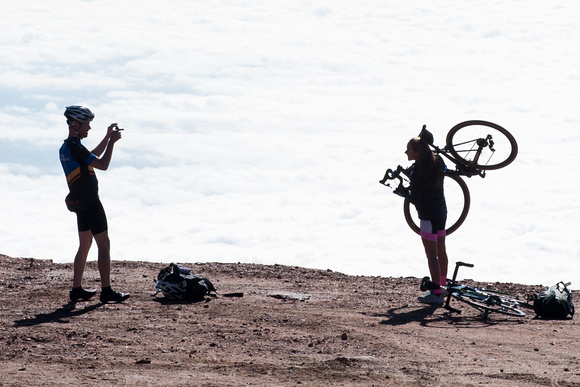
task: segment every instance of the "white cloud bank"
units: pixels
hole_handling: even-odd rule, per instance
[[[64,208],[66,185],[56,152],[67,133],[62,113],[68,104],[86,104],[97,114],[87,146],[95,146],[109,123],[118,121],[125,129],[109,171],[98,173],[102,199],[108,214],[114,259],[166,261],[234,261],[287,264],[330,269],[355,274],[423,276],[428,270],[419,239],[405,225],[399,199],[377,183],[386,168],[407,163],[403,153],[406,142],[425,122],[441,145],[448,129],[466,119],[485,119],[502,125],[513,133],[521,147],[517,160],[507,168],[467,180],[472,194],[472,208],[466,224],[447,241],[451,260],[474,262],[476,267],[463,275],[481,280],[552,284],[562,279],[580,287],[578,228],[577,150],[580,140],[576,115],[580,40],[575,9],[566,2],[512,1],[466,5],[460,1],[425,2],[276,2],[178,1],[166,2],[71,1],[0,3],[5,22],[0,59],[0,214],[0,249],[4,254],[71,261],[76,250],[75,217]]]

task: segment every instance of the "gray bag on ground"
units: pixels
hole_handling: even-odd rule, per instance
[[[533,304],[536,315],[544,318],[563,319],[574,315],[574,308],[572,300],[573,296],[566,284],[560,282],[535,296],[534,294]]]
[[[161,270],[157,277],[156,290],[161,293],[167,298],[176,300],[191,301],[201,300],[211,293],[216,291],[215,287],[207,278],[198,276],[191,274],[191,269],[173,263]]]

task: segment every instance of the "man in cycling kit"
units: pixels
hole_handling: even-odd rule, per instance
[[[110,274],[111,267],[110,250],[110,244],[106,214],[98,196],[98,183],[94,169],[107,170],[111,160],[115,143],[121,138],[121,134],[116,123],[110,125],[104,138],[95,149],[91,152],[81,144],[81,139],[86,138],[90,129],[90,123],[95,116],[88,108],[76,105],[67,107],[64,114],[67,119],[69,135],[60,149],[60,158],[70,191],[66,201],[70,211],[76,212],[79,238],[79,248],[74,259],[73,288],[70,293],[70,301],[88,300],[96,294],[96,290],[85,290],[81,285],[86,262],[93,238],[98,246],[98,267],[100,275],[102,289],[100,297],[101,302],[121,302],[130,297],[130,293],[119,293],[111,289]]]

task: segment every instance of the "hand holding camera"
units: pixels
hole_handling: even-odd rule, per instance
[[[119,127],[117,123],[112,123],[108,128],[108,132],[110,137],[110,141],[115,142],[119,140],[122,136],[121,135],[121,131],[125,130],[124,129]]]

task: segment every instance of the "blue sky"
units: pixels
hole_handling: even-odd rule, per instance
[[[70,262],[76,250],[75,218],[63,206],[67,187],[56,153],[66,135],[63,107],[83,103],[97,113],[86,147],[96,146],[111,121],[126,129],[116,149],[110,170],[98,174],[102,199],[109,217],[113,259],[192,262],[203,261],[277,263],[335,270],[351,274],[422,277],[428,271],[420,242],[404,223],[400,200],[377,183],[386,168],[408,163],[403,153],[407,141],[426,123],[441,145],[449,128],[464,120],[481,119],[496,122],[514,133],[520,149],[516,162],[504,169],[490,172],[485,179],[468,179],[473,205],[466,224],[448,240],[450,258],[477,264],[467,275],[478,280],[552,284],[563,279],[579,286],[578,200],[578,106],[580,22],[574,5],[567,2],[513,1],[472,4],[456,1],[427,2],[379,1],[330,2],[224,1],[121,2],[99,1],[0,2],[5,21],[0,58],[0,214],[0,253]]]

